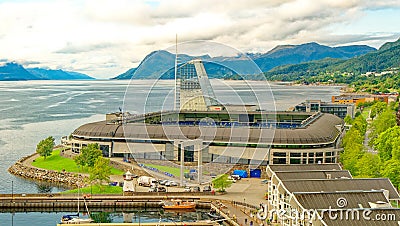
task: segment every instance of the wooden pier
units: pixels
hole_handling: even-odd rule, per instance
[[[165,222],[145,223],[96,223],[78,224],[81,226],[214,226],[221,225],[217,223],[210,221],[203,221],[205,222],[199,221],[201,222]],[[63,226],[66,224],[57,224],[57,226]]]
[[[110,210],[115,211],[121,209],[126,210],[136,208],[146,209],[153,208],[161,208],[163,204],[162,201],[173,199],[178,199],[191,201],[195,201],[197,204],[197,208],[211,208],[211,202],[206,199],[200,199],[200,197],[190,196],[172,196],[168,195],[162,196],[158,195],[152,196],[115,196],[109,195],[103,196],[97,195],[95,196],[80,196],[79,199],[80,205],[83,206],[85,201],[87,206],[91,211],[102,210]],[[67,196],[62,196],[58,195],[54,196],[39,195],[15,195],[11,196],[5,195],[0,196],[0,212],[35,212],[39,211],[50,212],[60,212],[70,210],[76,210],[78,206],[78,197],[73,195]]]

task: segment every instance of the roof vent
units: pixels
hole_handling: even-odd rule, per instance
[[[386,199],[389,199],[389,191],[385,189],[383,189],[383,194],[385,195]]]
[[[376,201],[378,202],[373,203],[375,202],[368,202],[368,204],[369,204],[371,208],[389,208],[391,207],[390,203],[389,203],[382,201]]]

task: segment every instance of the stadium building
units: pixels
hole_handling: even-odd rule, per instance
[[[318,112],[269,112],[261,110],[255,105],[222,105],[215,96],[202,62],[198,60],[193,60],[180,66],[177,70],[175,85],[175,98],[174,110],[155,112],[137,115],[131,115],[126,112],[111,113],[106,115],[106,120],[82,125],[73,132],[69,138],[64,137],[62,142],[71,146],[73,151],[77,153],[85,146],[90,143],[98,143],[105,157],[132,157],[136,159],[148,159],[192,162],[235,163],[250,165],[289,164],[338,163],[340,137],[343,130],[343,120],[335,115]]]

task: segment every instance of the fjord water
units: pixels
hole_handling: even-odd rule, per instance
[[[9,174],[7,170],[15,161],[34,152],[39,141],[49,136],[55,137],[58,144],[61,136],[67,136],[80,125],[89,122],[104,120],[106,113],[119,111],[124,105],[124,99],[129,100],[129,112],[134,113],[142,113],[148,110],[158,110],[163,105],[172,106],[172,103],[165,103],[162,97],[170,95],[174,85],[173,81],[163,81],[154,88],[154,80],[121,81],[113,80],[95,81],[34,81],[0,82],[0,193],[32,193],[55,192],[63,190],[60,188],[22,179]],[[332,95],[338,95],[341,87],[335,86],[290,86],[280,83],[270,83],[274,100],[271,96],[265,97],[274,102],[277,110],[285,110],[307,99],[330,101]],[[265,89],[266,84],[262,82],[251,82],[254,90],[250,90],[244,81],[227,81],[211,80],[216,96],[226,103],[236,103],[230,98],[239,92],[245,101],[246,97]],[[43,218],[54,219],[53,214],[44,214],[39,217],[33,216],[38,213],[30,214],[15,214],[16,219]],[[153,90],[157,97],[146,101],[151,104],[151,109],[144,107],[149,90]],[[11,214],[0,214],[0,222],[10,222]],[[29,220],[31,226],[38,225],[45,225],[41,219],[36,224],[34,220]],[[129,84],[129,92],[125,92]],[[57,219],[61,216],[57,214]]]

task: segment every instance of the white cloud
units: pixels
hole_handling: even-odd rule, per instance
[[[392,9],[400,11],[400,2],[395,0],[389,1],[361,0],[317,0],[239,0],[235,1],[227,0],[218,1],[210,0],[132,1],[126,0],[110,1],[102,0],[94,1],[68,0],[49,1],[15,1],[0,2],[0,52],[0,57],[11,60],[40,62],[39,66],[74,70],[98,77],[113,77],[134,66],[151,51],[167,48],[174,44],[175,33],[179,34],[179,41],[209,40],[226,44],[244,51],[267,51],[280,44],[297,44],[314,41],[331,45],[356,44],[370,44],[376,47],[389,40],[394,40],[399,35],[397,31],[379,30],[351,34],[337,32],[337,26],[351,26],[361,18],[369,16],[367,10],[379,10]],[[386,23],[395,23],[392,18]]]

